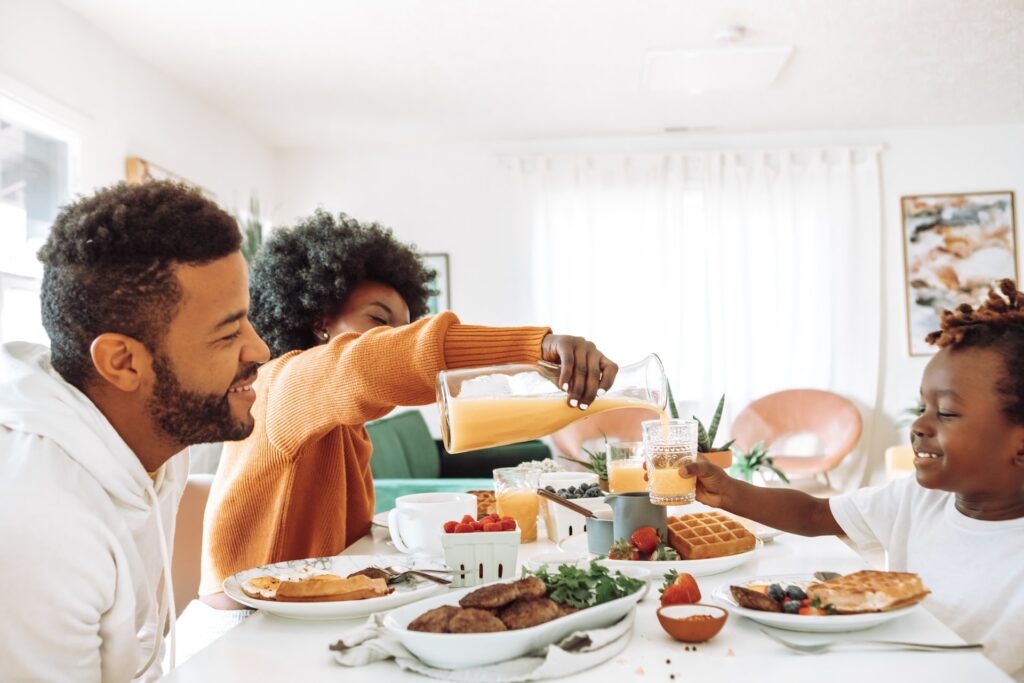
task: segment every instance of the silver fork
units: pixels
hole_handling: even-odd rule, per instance
[[[892,648],[935,652],[942,651],[960,651],[979,650],[983,648],[983,644],[955,644],[951,645],[919,643],[896,641],[859,639],[855,640],[831,641],[816,643],[796,643],[762,628],[761,632],[773,640],[792,650],[806,654],[816,654],[826,652],[834,647],[844,645],[864,645],[890,647]]]
[[[388,581],[389,584],[405,581],[414,576],[418,577],[443,585],[448,585],[452,582],[450,580],[428,574],[422,571],[405,569],[390,566],[382,569],[390,575]],[[441,572],[444,570],[436,570]]]

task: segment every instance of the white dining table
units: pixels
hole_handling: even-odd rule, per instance
[[[658,606],[658,585],[654,585],[638,606],[632,639],[625,650],[606,663],[561,680],[584,682],[634,681],[644,683],[763,681],[826,683],[881,683],[890,681],[965,682],[1013,681],[979,652],[920,652],[843,647],[822,655],[804,655],[789,650],[762,634],[758,624],[732,613],[721,632],[710,641],[690,649],[669,637],[660,627],[655,612]],[[166,676],[164,680],[182,683],[285,681],[353,683],[428,679],[402,670],[390,661],[354,668],[338,665],[327,647],[347,632],[364,624],[366,619],[327,621],[293,620],[257,612]],[[755,576],[830,571],[845,573],[867,568],[864,560],[837,537],[804,538],[784,533],[765,545],[751,560],[726,573],[696,578],[706,603],[717,586]],[[964,641],[923,608],[866,631],[848,634],[790,634],[795,641],[810,642],[819,639],[865,638],[955,644]],[[386,532],[375,527],[370,533],[343,553],[357,555],[395,554]],[[557,551],[557,546],[542,536],[537,542],[520,545],[519,563],[537,554]]]

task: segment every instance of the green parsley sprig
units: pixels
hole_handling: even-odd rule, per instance
[[[630,595],[640,590],[645,584],[644,580],[634,579],[617,572],[612,574],[608,568],[591,561],[589,569],[584,570],[568,564],[559,565],[556,572],[552,573],[545,567],[535,571],[524,570],[524,575],[532,575],[542,580],[548,589],[548,597],[555,602],[579,609],[584,609]]]

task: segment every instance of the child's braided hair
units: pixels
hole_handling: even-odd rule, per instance
[[[941,347],[965,348],[969,347],[990,348],[999,352],[1004,357],[1006,373],[996,387],[1004,398],[1003,411],[1014,424],[1024,424],[1024,293],[1018,290],[1014,281],[1010,279],[1003,279],[990,289],[987,299],[975,309],[969,304],[962,304],[954,310],[943,310],[940,317],[940,330],[931,333],[925,338],[928,343]]]

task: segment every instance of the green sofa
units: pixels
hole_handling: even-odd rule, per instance
[[[514,466],[525,461],[549,458],[552,453],[546,444],[538,440],[494,448],[488,448],[457,454],[448,454],[440,441],[433,439],[421,413],[415,410],[396,414],[367,424],[366,428],[373,444],[371,464],[376,496],[376,511],[390,510],[398,496],[414,493],[437,491],[463,491],[493,488],[492,470],[496,468]]]

